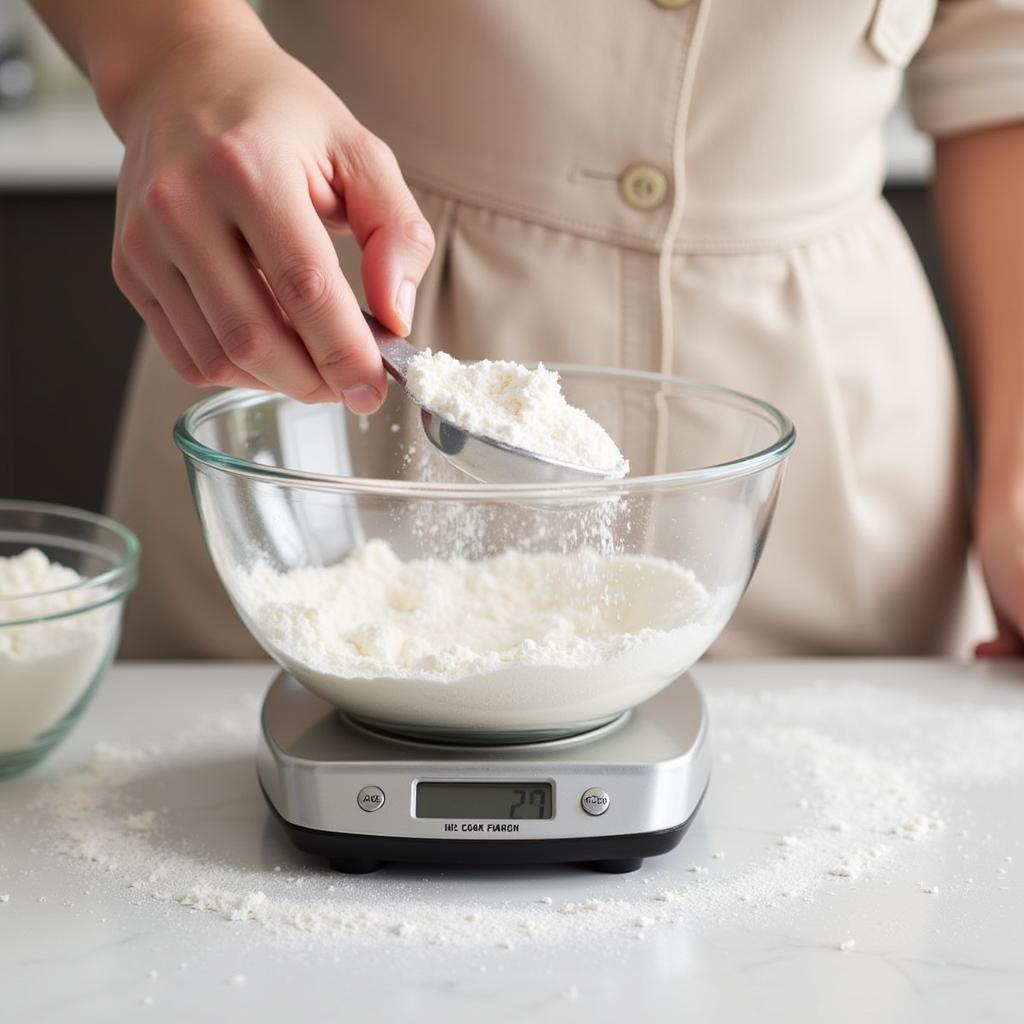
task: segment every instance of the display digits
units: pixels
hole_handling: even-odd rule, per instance
[[[513,793],[516,799],[510,806],[509,819],[520,818],[534,818],[541,819],[546,817],[547,787],[537,787],[529,789],[515,789]]]
[[[417,817],[474,820],[504,820],[551,819],[554,800],[553,784],[546,782],[442,782],[425,780],[417,783],[415,813]]]

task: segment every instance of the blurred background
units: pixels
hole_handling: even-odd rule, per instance
[[[140,327],[138,317],[116,289],[109,271],[116,180],[121,157],[121,145],[102,119],[85,81],[46,33],[24,0],[0,0],[0,496],[53,501],[98,510],[102,505],[111,448]],[[931,143],[914,131],[904,110],[898,110],[890,123],[887,195],[914,240],[936,292],[948,329],[952,332],[929,207]]]

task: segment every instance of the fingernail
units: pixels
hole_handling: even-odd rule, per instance
[[[411,280],[404,280],[399,287],[396,298],[396,306],[399,317],[407,330],[411,328],[416,296],[416,286]]]
[[[380,406],[383,399],[374,388],[364,385],[359,385],[342,391],[342,397],[348,409],[356,414],[362,415],[374,413]]]

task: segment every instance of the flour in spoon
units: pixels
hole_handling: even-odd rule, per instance
[[[407,367],[407,387],[418,403],[463,430],[561,461],[599,470],[613,470],[625,460],[609,434],[581,409],[569,404],[562,392],[558,374],[540,364],[533,370],[515,362],[485,360],[466,364],[443,352],[432,353],[429,349],[418,354]]]

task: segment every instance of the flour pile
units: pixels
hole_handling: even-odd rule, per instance
[[[599,554],[588,548],[571,553],[508,551],[476,561],[458,557],[401,560],[384,540],[371,540],[334,566],[299,568],[280,574],[263,562],[236,577],[234,592],[263,642],[294,675],[327,698],[368,717],[417,725],[433,723],[479,727],[545,727],[608,717],[650,695],[694,662],[711,643],[732,610],[738,587],[710,596],[691,571],[675,562],[654,557]]]
[[[443,352],[432,353],[429,349],[418,354],[407,367],[407,387],[419,404],[469,432],[562,461],[600,470],[613,470],[625,460],[607,432],[581,409],[568,404],[561,390],[559,375],[541,365],[532,370],[515,362],[485,360],[466,364]]]
[[[571,554],[508,551],[482,560],[422,558],[402,561],[386,541],[375,539],[354,550],[345,560],[333,566],[298,568],[282,574],[261,562],[247,576],[239,594],[269,641],[314,670],[345,678],[406,677],[443,682],[499,669],[514,663],[589,668],[655,636],[686,624],[706,611],[711,599],[692,572],[670,560],[638,556],[601,556],[587,549]]]
[[[265,834],[267,815],[252,778],[256,699],[204,718],[172,742],[151,749],[101,743],[90,766],[63,775],[49,785],[40,803],[38,828],[51,833],[45,848],[83,861],[83,888],[110,884],[127,901],[151,899],[253,926],[250,937],[339,956],[360,947],[430,955],[432,950],[502,951],[527,946],[612,946],[673,926],[787,926],[808,902],[841,900],[852,887],[883,887],[863,902],[905,889],[921,900],[966,898],[984,887],[1006,886],[1018,865],[998,835],[998,819],[986,827],[969,816],[982,785],[995,815],[1019,807],[1024,769],[1024,708],[1019,700],[981,711],[970,695],[927,700],[911,693],[836,679],[769,692],[740,686],[708,693],[716,755],[711,787],[697,824],[677,852],[650,861],[638,875],[618,876],[525,869],[518,876],[502,871],[499,885],[471,872],[392,868],[374,876],[341,876],[291,850],[276,831]],[[947,864],[941,893],[930,874],[941,859]],[[853,948],[848,934],[832,935],[835,948]],[[573,897],[550,898],[552,884]],[[170,805],[167,780],[179,777]]]
[[[66,614],[98,600],[99,594],[75,587],[84,581],[75,570],[50,561],[43,552],[32,547],[12,557],[0,557],[0,753],[27,749],[39,734],[57,724],[88,688],[109,654],[117,627],[117,609],[105,607],[75,615]]]

